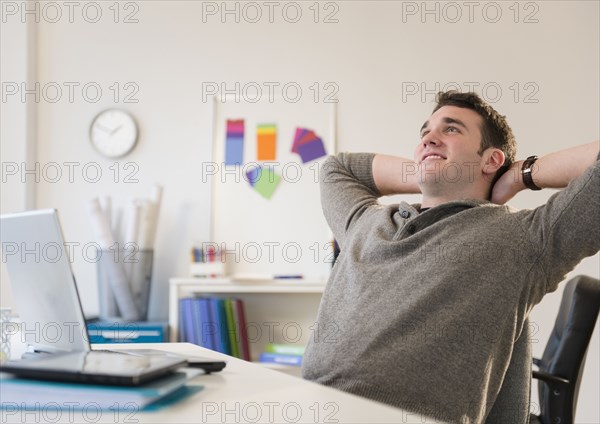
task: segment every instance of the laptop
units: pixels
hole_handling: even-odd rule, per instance
[[[133,350],[125,352],[92,350],[90,344],[85,320],[76,283],[71,269],[70,260],[56,210],[46,209],[0,216],[0,234],[2,262],[6,264],[10,278],[12,293],[22,321],[21,333],[32,351],[40,354],[32,358],[0,363],[0,371],[13,373],[19,376],[103,384],[138,385],[168,374],[188,363],[184,357],[164,352],[153,354],[149,351],[137,353]]]

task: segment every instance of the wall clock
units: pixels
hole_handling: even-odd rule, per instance
[[[105,157],[114,158],[122,157],[131,151],[135,147],[138,137],[138,127],[132,115],[121,109],[112,108],[101,112],[93,119],[90,129],[90,140],[97,151]]]

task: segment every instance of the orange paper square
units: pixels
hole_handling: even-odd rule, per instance
[[[268,161],[276,159],[276,134],[259,134],[257,140],[257,160],[262,161]]]

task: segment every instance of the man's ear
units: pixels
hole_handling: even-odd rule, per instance
[[[501,168],[505,161],[505,154],[499,149],[495,148],[491,148],[484,153],[486,157],[485,163],[482,169],[482,173],[486,175],[490,175],[493,177],[500,168]]]

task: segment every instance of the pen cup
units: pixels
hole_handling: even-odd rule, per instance
[[[200,263],[194,262],[190,264],[190,274],[192,277],[207,278],[221,278],[225,276],[226,272],[225,263],[221,262]]]
[[[103,250],[100,258],[97,263],[97,270],[99,297],[99,317],[103,320],[121,320],[123,315],[118,306],[118,302],[114,293],[114,284],[115,272],[123,277],[117,280],[126,282],[126,289],[130,292],[137,314],[137,321],[147,321],[149,299],[151,287],[153,256],[153,249],[145,250]]]

